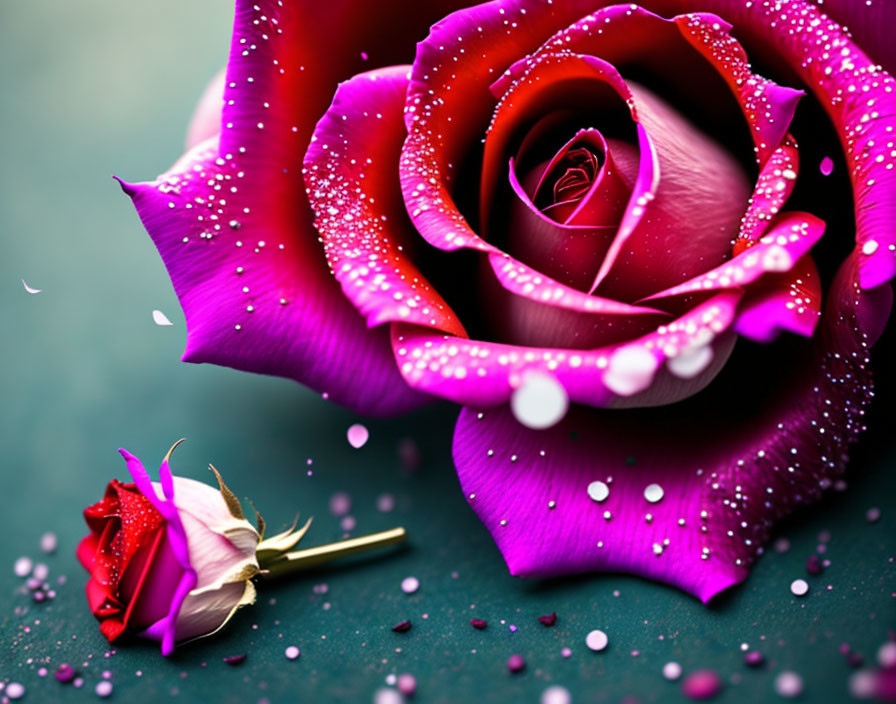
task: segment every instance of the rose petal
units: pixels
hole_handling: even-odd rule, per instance
[[[812,337],[821,313],[822,288],[819,275],[811,256],[806,255],[797,262],[791,271],[785,274],[769,275],[757,286],[752,287],[739,309],[734,328],[740,335],[759,342],[767,343],[772,341],[784,330],[806,337]]]
[[[626,571],[675,585],[705,601],[742,580],[775,521],[798,506],[818,498],[844,468],[847,449],[863,427],[863,412],[870,398],[870,376],[861,310],[869,305],[869,298],[853,284],[856,264],[854,256],[841,268],[827,307],[822,334],[815,339],[814,358],[799,366],[762,413],[751,414],[751,424],[733,423],[710,404],[701,415],[697,406],[684,406],[672,417],[665,411],[610,412],[574,407],[560,424],[546,431],[531,431],[517,423],[507,408],[481,412],[464,408],[455,433],[454,456],[464,494],[495,539],[513,575],[537,576],[596,570]],[[609,496],[599,504],[588,495],[588,484],[598,480],[609,486]],[[658,503],[645,499],[645,489],[656,482],[663,490]]]
[[[695,307],[679,318],[637,339],[592,350],[533,348],[470,340],[435,334],[423,328],[393,323],[393,344],[398,364],[408,384],[449,400],[475,407],[489,407],[506,403],[527,372],[539,372],[553,375],[566,390],[571,401],[596,406],[656,405],[682,399],[702,389],[720,369],[731,349],[732,340],[723,335],[733,321],[741,292],[731,291],[722,293]],[[656,376],[663,362],[696,344],[712,344],[716,352],[712,365],[698,376],[691,378]]]
[[[410,257],[417,236],[405,213],[398,180],[398,161],[405,134],[403,115],[410,67],[398,66],[358,75],[340,85],[329,109],[317,126],[303,162],[308,196],[316,217],[315,224],[321,234],[328,262],[344,293],[367,319],[369,327],[399,320],[431,327],[456,335],[466,336],[463,326],[439,294],[431,287]]]
[[[873,0],[862,2],[851,0],[825,0],[822,7],[823,12],[842,25],[849,31],[855,42],[873,60],[880,62],[884,69],[892,74],[896,73],[896,47],[892,40],[892,29],[896,24],[896,4],[885,0]]]

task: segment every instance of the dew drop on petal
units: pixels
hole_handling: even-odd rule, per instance
[[[697,376],[707,368],[713,359],[713,350],[711,346],[707,344],[684,349],[676,356],[669,358],[667,366],[671,373],[680,378],[687,379],[691,379]]]
[[[26,283],[24,279],[21,279],[24,288],[27,293],[32,294],[37,294],[42,292],[42,289],[34,288],[30,286]]]
[[[610,358],[607,371],[604,376],[604,383],[612,391],[620,396],[631,396],[647,388],[651,383],[658,365],[657,360],[652,353],[639,345],[631,345],[617,349]]]
[[[664,490],[659,484],[653,483],[644,488],[644,498],[651,503],[657,503],[663,499],[664,495]]]
[[[593,651],[602,651],[608,646],[608,637],[606,633],[598,629],[595,629],[586,635],[586,644],[589,649]]]
[[[358,449],[365,445],[369,437],[369,431],[363,424],[354,424],[348,428],[347,436],[349,443],[353,448]]]
[[[173,324],[164,313],[156,309],[152,311],[153,319],[156,325],[161,326],[169,326],[173,325]]]
[[[590,498],[596,502],[601,502],[607,499],[609,495],[609,489],[608,485],[600,481],[594,481],[589,484],[587,488],[587,492]]]
[[[511,400],[511,408],[514,415],[521,424],[531,429],[544,429],[553,426],[563,418],[568,410],[569,402],[568,396],[563,386],[551,375],[539,372],[530,372],[524,375],[522,384],[514,391]]]
[[[829,175],[833,172],[834,166],[833,160],[830,157],[826,156],[821,160],[819,167],[820,172],[825,176]]]

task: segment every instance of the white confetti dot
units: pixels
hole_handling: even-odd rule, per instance
[[[645,488],[644,493],[644,498],[651,503],[656,503],[662,500],[664,496],[664,491],[660,485],[655,483],[652,483]]]
[[[17,559],[14,564],[14,572],[17,577],[27,577],[31,572],[33,567],[33,563],[31,559],[25,556],[24,556]]]
[[[705,370],[710,364],[714,355],[712,347],[707,344],[687,348],[683,350],[675,356],[668,359],[667,366],[671,373],[680,378],[687,379],[691,379],[697,376]]]
[[[296,646],[292,645],[285,648],[285,655],[287,659],[292,660],[297,659],[300,655],[300,649]]]
[[[413,576],[409,576],[402,580],[401,585],[401,589],[406,593],[410,594],[416,592],[419,588],[420,584],[418,579]]]
[[[662,669],[662,673],[664,678],[670,681],[678,680],[682,674],[682,667],[679,663],[672,661],[665,663]]]
[[[608,646],[608,637],[605,632],[595,629],[586,636],[586,646],[593,651],[602,651]]]
[[[153,319],[156,325],[161,326],[169,326],[173,325],[173,324],[164,313],[157,309],[152,311]]]
[[[565,389],[553,376],[539,372],[530,372],[525,375],[522,383],[513,393],[511,400],[511,409],[518,422],[527,427],[534,429],[543,429],[553,426],[563,418],[568,410],[569,400]]]
[[[608,485],[600,481],[594,481],[589,484],[587,488],[587,493],[591,499],[597,502],[601,502],[607,499],[609,495],[609,489]]]
[[[95,692],[98,697],[105,698],[111,696],[113,689],[113,683],[107,680],[103,680],[98,683],[95,687]]]
[[[849,680],[849,689],[852,696],[858,699],[869,699],[874,697],[877,687],[877,677],[875,672],[871,670],[863,670],[853,674]]]
[[[45,532],[40,539],[40,547],[43,552],[49,554],[54,553],[58,547],[58,542],[56,534],[52,532]]]
[[[348,442],[353,448],[358,449],[365,445],[369,438],[369,431],[363,424],[354,424],[348,428],[347,435]]]
[[[809,585],[805,580],[801,579],[795,579],[791,584],[790,588],[792,593],[797,596],[803,596],[808,593],[809,589]]]
[[[25,693],[25,687],[21,684],[17,682],[9,682],[5,689],[5,695],[10,699],[16,700],[22,698]]]
[[[388,688],[379,688],[374,695],[374,704],[404,704],[404,697],[397,690]]]
[[[570,704],[572,700],[571,694],[568,689],[560,685],[554,685],[547,688],[541,693],[540,704]]]
[[[777,675],[774,681],[774,689],[779,696],[787,698],[793,698],[799,696],[803,690],[803,681],[800,675],[791,671],[784,671]]]

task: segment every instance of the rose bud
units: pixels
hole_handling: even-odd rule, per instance
[[[896,152],[893,141],[896,3],[850,1],[614,0],[370,1],[237,0],[230,59],[198,109],[185,155],[155,181],[123,185],[167,267],[187,320],[185,359],[293,378],[358,413],[390,416],[442,398],[461,405],[452,452],[463,493],[494,538],[512,574],[530,578],[597,570],[634,573],[674,585],[704,601],[745,579],[776,522],[836,484],[863,428],[873,386],[869,352],[889,321],[896,264]],[[836,165],[821,177],[816,166],[822,154]]]
[[[402,541],[405,531],[401,529],[302,551],[291,551],[309,527],[310,519],[301,529],[292,528],[264,540],[264,521],[256,511],[257,529],[245,517],[238,500],[223,482],[219,473],[210,465],[218,481],[217,489],[195,480],[171,475],[169,460],[176,443],[165,457],[159,469],[160,482],[153,482],[138,458],[120,448],[134,483],[109,482],[103,499],[83,511],[90,533],[78,544],[77,557],[90,575],[86,588],[88,602],[104,636],[112,643],[127,633],[160,641],[162,655],[168,655],[180,643],[215,633],[228,622],[239,607],[255,601],[256,591],[251,579],[260,574],[283,574],[358,551]]]

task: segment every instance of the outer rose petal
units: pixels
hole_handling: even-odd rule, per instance
[[[871,386],[862,310],[871,304],[871,296],[854,286],[856,260],[851,256],[835,282],[814,355],[777,399],[747,427],[732,424],[713,410],[701,418],[644,411],[606,413],[598,410],[575,407],[561,423],[548,431],[533,431],[520,426],[506,407],[481,413],[467,407],[462,411],[455,434],[454,457],[464,493],[496,541],[513,575],[536,576],[595,570],[626,571],[672,584],[706,601],[733,584],[742,581],[775,520],[819,496],[844,469],[847,449],[859,433]],[[601,503],[591,499],[586,488],[595,480],[609,485],[609,497]],[[650,503],[643,492],[652,482],[661,485],[664,495],[658,503]]]

